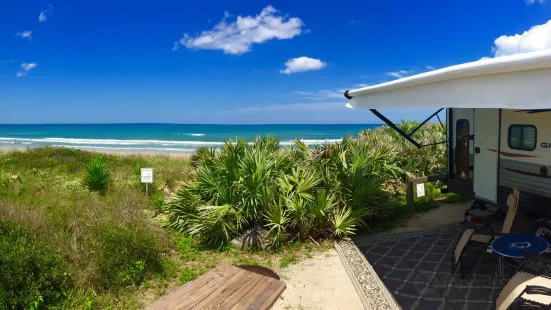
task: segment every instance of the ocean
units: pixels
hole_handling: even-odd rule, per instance
[[[291,145],[296,138],[300,139],[311,146],[339,140],[348,135],[355,136],[363,129],[375,128],[382,125],[372,124],[283,125],[213,125],[191,124],[52,124],[44,125],[0,125],[0,147],[21,148],[31,148],[44,146],[73,148],[88,150],[126,152],[191,153],[197,148],[203,146],[220,147],[226,139],[243,138],[252,142],[257,136],[274,135],[281,140],[281,145]]]

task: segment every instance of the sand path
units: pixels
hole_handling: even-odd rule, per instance
[[[363,305],[336,251],[332,249],[324,253],[318,254],[309,259],[304,260],[299,263],[278,271],[283,280],[287,283],[287,288],[273,306],[273,310],[287,310],[294,309],[347,310],[364,309]],[[426,229],[437,227],[463,220],[464,211],[471,206],[469,202],[462,204],[456,204],[444,205],[428,212],[416,215],[409,220],[404,226],[394,229],[392,233]]]

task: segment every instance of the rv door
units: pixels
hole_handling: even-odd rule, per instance
[[[475,109],[474,116],[474,182],[474,198],[495,204],[497,203],[498,183],[499,142],[499,127],[500,109]]]

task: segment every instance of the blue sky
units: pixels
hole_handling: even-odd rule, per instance
[[[436,1],[428,0],[380,1],[140,1],[135,1],[5,0],[0,7],[0,123],[67,123],[148,122],[201,123],[370,123],[379,122],[370,112],[346,109],[342,91],[464,62],[551,47],[551,3],[538,0]],[[420,118],[431,111],[386,111],[394,121],[403,118]]]

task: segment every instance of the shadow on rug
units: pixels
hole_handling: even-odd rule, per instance
[[[463,232],[456,224],[434,229],[396,234],[360,236],[349,241],[338,241],[335,245],[343,263],[366,309],[370,310],[389,309],[445,310],[450,309],[465,310],[492,309],[496,298],[506,281],[500,281],[497,275],[498,255],[484,252],[477,265],[462,279],[459,275],[452,276],[452,257],[458,240]],[[473,264],[475,256],[485,250],[483,247],[471,247],[465,254],[466,264]]]

